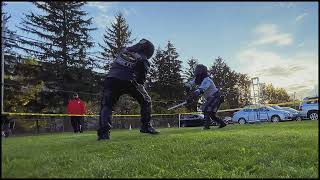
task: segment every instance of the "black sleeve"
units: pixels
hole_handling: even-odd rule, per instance
[[[135,67],[135,75],[137,83],[142,84],[146,81],[146,77],[150,67],[150,64],[147,59],[139,59],[136,64]]]

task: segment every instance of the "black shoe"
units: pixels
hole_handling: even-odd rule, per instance
[[[161,133],[155,129],[151,126],[147,126],[149,127],[142,127],[140,130],[141,133],[145,133],[156,134]]]
[[[9,137],[9,132],[4,132],[4,136],[5,138]]]
[[[204,125],[203,130],[207,130],[210,129],[210,126],[205,126]]]
[[[98,142],[100,140],[109,140],[110,138],[110,130],[98,130],[97,135],[98,133],[98,140],[97,138]]]
[[[97,139],[98,141],[103,140],[109,140],[110,139],[109,135],[105,134],[103,134],[97,137],[99,138]]]
[[[224,122],[220,124],[219,128],[222,128],[226,126],[226,124]]]
[[[210,125],[212,125],[213,121],[211,120],[205,120],[204,124],[202,125],[204,125],[203,129],[206,130],[210,129]]]

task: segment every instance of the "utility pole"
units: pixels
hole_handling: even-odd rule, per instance
[[[4,71],[4,44],[5,28],[5,15],[2,15],[2,19],[1,23],[2,21],[2,26],[1,31],[2,29],[1,36],[2,34],[1,43],[1,73],[2,71],[1,76],[1,114],[3,114],[4,105],[3,101],[4,97],[4,74],[5,76]]]
[[[295,100],[295,96],[296,92],[294,92],[293,99],[294,110],[295,108],[296,110]]]

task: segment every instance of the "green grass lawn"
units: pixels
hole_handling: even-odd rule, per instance
[[[266,123],[246,125],[230,125],[221,129],[214,127],[210,130],[204,131],[201,127],[187,128],[170,128],[158,129],[162,132],[158,135],[141,134],[138,129],[128,130],[113,130],[109,141],[97,141],[96,132],[92,131],[81,134],[65,133],[17,137],[2,138],[2,178],[21,178],[25,177],[44,178],[71,178],[75,177],[92,178],[202,178],[273,178],[281,177],[298,178],[318,178],[318,121],[310,121],[294,122]]]

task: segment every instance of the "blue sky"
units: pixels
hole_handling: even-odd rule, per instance
[[[84,8],[94,20],[94,26],[99,29],[91,34],[96,44],[101,42],[106,25],[110,25],[116,12],[123,12],[132,31],[133,37],[150,39],[158,47],[164,48],[168,40],[172,42],[180,55],[184,67],[187,67],[186,62],[191,57],[198,58],[200,62],[210,67],[218,56],[222,57],[231,68],[237,72],[246,73],[251,77],[258,76],[261,82],[270,83],[277,87],[284,87],[292,95],[294,91],[298,97],[318,94],[318,13],[318,2],[108,2],[98,1],[88,3]],[[30,2],[8,2],[4,10],[12,16],[9,23],[9,27],[13,28],[20,23],[24,13],[31,11],[38,12]],[[92,51],[101,51],[98,47]],[[21,32],[21,36],[26,34]]]

